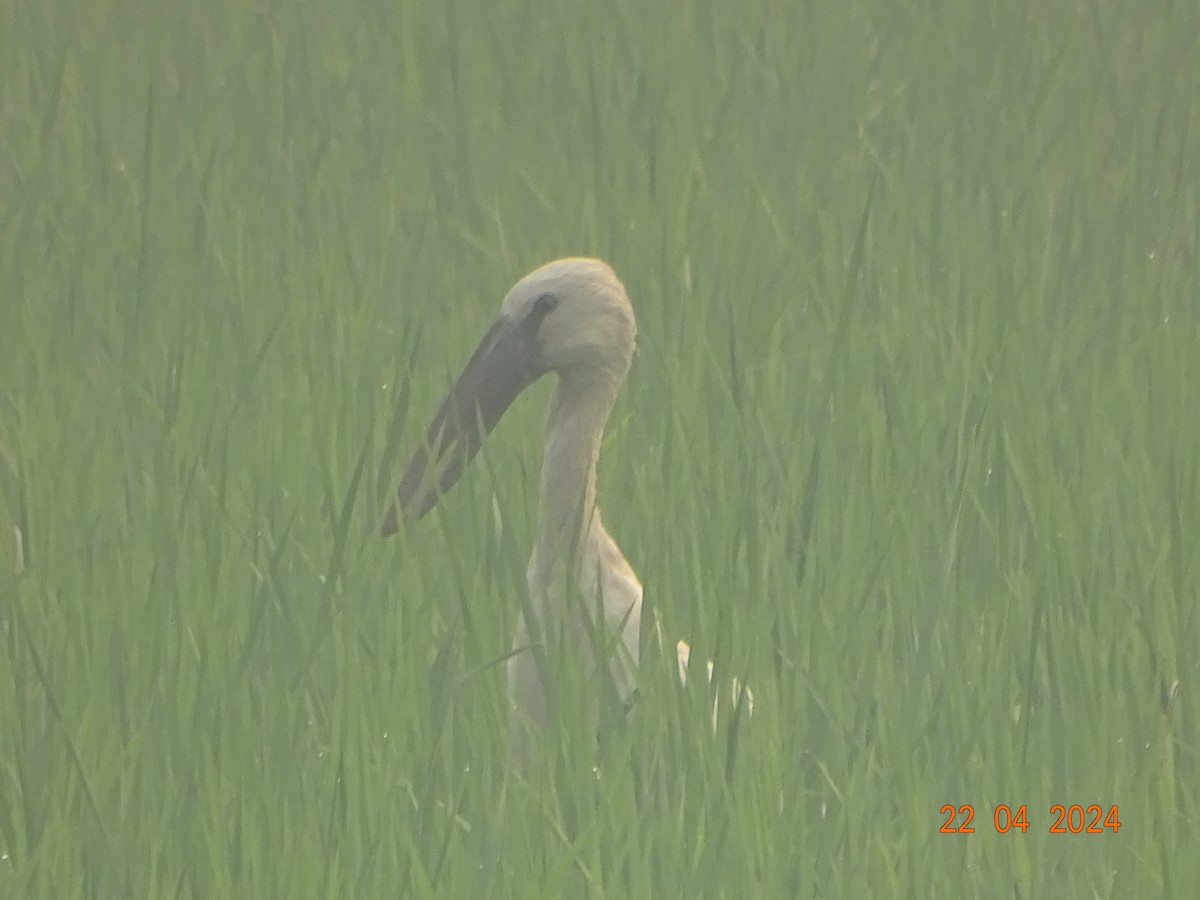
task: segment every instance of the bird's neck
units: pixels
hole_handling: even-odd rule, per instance
[[[578,578],[580,562],[586,554],[587,542],[603,533],[596,504],[596,479],[598,455],[604,428],[615,398],[620,379],[572,378],[561,376],[552,396],[547,415],[538,520],[538,537],[529,571],[530,584],[542,593],[552,590],[554,582],[570,575]]]

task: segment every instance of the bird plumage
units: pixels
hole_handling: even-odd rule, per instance
[[[588,636],[595,625],[602,625],[601,634],[620,638],[606,658],[620,701],[628,704],[634,692],[637,664],[643,587],[602,521],[596,501],[596,468],[605,424],[633,358],[637,323],[625,287],[608,264],[591,258],[565,258],[546,264],[519,280],[503,299],[500,316],[485,335],[432,422],[424,442],[411,459],[384,524],[384,534],[395,532],[401,518],[416,519],[428,512],[454,483],[517,394],[544,374],[554,372],[558,379],[547,408],[536,539],[527,569],[528,605],[519,618],[508,668],[510,699],[523,718],[539,724],[547,718],[547,682],[532,646],[548,647],[548,638],[561,633],[577,643],[581,656],[592,663],[596,642]],[[577,596],[560,597],[562,585],[573,581]],[[584,620],[599,608],[602,621]]]
[[[543,725],[547,718],[549,681],[545,651],[564,639],[572,641],[591,670],[601,652],[621,706],[629,707],[636,685],[643,590],[640,580],[603,524],[596,500],[597,461],[604,428],[633,358],[637,330],[636,319],[625,287],[609,265],[597,259],[574,257],[552,261],[521,278],[504,297],[499,318],[489,328],[432,421],[424,440],[408,464],[382,530],[385,535],[396,531],[402,519],[415,520],[426,514],[455,483],[486,437],[522,390],[548,372],[558,377],[547,408],[536,536],[526,573],[528,595],[517,625],[508,666],[509,695],[513,709],[511,739],[519,759],[526,758],[526,724]],[[679,643],[681,681],[686,681],[686,643]],[[573,596],[562,596],[563,585],[571,585]]]

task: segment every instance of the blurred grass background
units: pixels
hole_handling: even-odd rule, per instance
[[[507,896],[1013,897],[1195,897],[1200,891],[1200,616],[1200,281],[1198,277],[1200,8],[1183,2],[778,3],[401,3],[27,4],[0,3],[0,898]],[[503,669],[530,543],[544,384],[513,410],[440,514],[392,542],[375,535],[402,461],[512,281],[553,256],[580,253],[609,258],[628,285],[640,320],[639,355],[604,442],[600,503],[669,631],[755,686],[756,714],[709,731],[707,700],[674,687],[670,659],[650,658],[638,716],[597,758],[584,722],[548,735],[557,764],[522,780],[505,767]],[[1050,835],[1052,804],[1119,806],[1119,832]],[[974,835],[941,835],[943,804],[974,804]],[[1027,804],[1030,830],[997,834],[992,810]]]

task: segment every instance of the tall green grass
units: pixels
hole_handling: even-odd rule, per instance
[[[946,897],[1195,897],[1200,890],[1200,391],[1200,155],[1200,9],[1186,3],[1039,2],[782,4],[494,3],[154,4],[107,0],[0,7],[0,898],[505,896]],[[626,280],[640,320],[639,354],[604,443],[600,503],[669,632],[755,688],[756,713],[709,724],[710,699],[674,685],[672,653],[650,653],[638,712],[600,746],[574,704],[545,736],[546,765],[522,779],[507,769],[503,669],[530,549],[544,384],[513,408],[464,482],[428,520],[388,543],[376,531],[404,458],[510,283],[535,265],[568,252],[607,257]],[[1119,806],[1118,834],[1050,834],[1052,804]],[[941,834],[943,804],[974,804],[975,834]],[[1030,830],[997,834],[991,812],[1027,804]]]

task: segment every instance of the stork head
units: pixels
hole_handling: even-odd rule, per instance
[[[577,383],[597,382],[614,390],[629,368],[635,346],[636,322],[625,288],[609,265],[594,258],[563,258],[544,265],[519,280],[504,298],[500,315],[482,339],[431,423],[423,444],[409,462],[398,489],[396,502],[389,508],[382,530],[385,536],[397,531],[400,518],[421,518],[455,482],[518,393],[546,372],[553,371]]]
[[[538,322],[532,349],[544,371],[553,370],[565,375],[579,371],[582,375],[600,377],[605,371],[624,376],[631,361],[636,333],[634,314],[624,286],[609,265],[597,259],[565,258],[548,263],[525,276],[510,289],[502,305],[501,317],[511,322]]]

